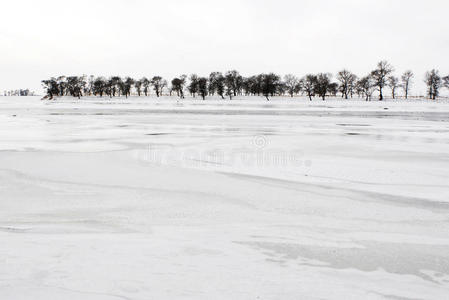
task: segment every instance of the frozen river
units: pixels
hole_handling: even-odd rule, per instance
[[[0,300],[94,299],[283,299],[447,299],[449,294],[449,102],[403,101],[370,102],[335,99],[310,102],[303,99],[278,99],[268,102],[261,98],[229,100],[126,99],[89,99],[81,101],[70,99],[45,102],[33,97],[25,98],[0,97]]]

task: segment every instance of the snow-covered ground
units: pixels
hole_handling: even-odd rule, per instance
[[[305,99],[273,99],[269,102],[259,98],[227,100],[201,100],[166,98],[97,99],[42,101],[37,98],[0,98],[0,300],[89,299],[381,299],[447,299],[449,294],[449,101],[363,101],[334,99],[310,102]]]

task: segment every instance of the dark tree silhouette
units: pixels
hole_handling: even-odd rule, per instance
[[[48,80],[43,80],[42,83],[43,86],[46,91],[47,95],[50,100],[52,100],[54,96],[59,94],[59,89],[57,80],[54,78],[52,78]]]
[[[252,76],[250,77],[243,77],[242,88],[242,95],[248,96],[252,94],[251,91],[251,80]]]
[[[199,79],[198,77],[198,92],[201,96],[204,101],[208,93],[208,79],[204,77],[200,77]]]
[[[166,86],[166,81],[160,76],[154,76],[151,81],[151,85],[152,85],[157,97],[160,97],[162,93],[163,88]]]
[[[245,95],[247,96],[251,95],[255,95],[254,87],[256,86],[255,76],[250,76],[252,77],[244,78],[244,79],[242,87]]]
[[[188,89],[190,93],[194,98],[195,96],[198,91],[198,75],[194,74],[191,74],[189,79],[190,81],[189,86],[188,84]]]
[[[98,77],[94,79],[93,84],[93,94],[95,95],[99,95],[101,98],[105,92],[106,86],[107,85],[106,80],[102,77]]]
[[[252,76],[248,78],[244,79],[243,84],[242,86],[245,91],[246,96],[247,95],[255,95],[259,96],[262,92],[263,77],[263,73],[258,75]]]
[[[118,96],[120,96],[120,86],[122,85],[122,81],[121,77],[117,76],[114,76],[110,78],[111,92],[112,97],[115,97],[118,92]]]
[[[131,94],[131,89],[135,81],[131,78],[130,77],[126,77],[123,83],[123,94],[124,94],[126,98]]]
[[[216,80],[218,76],[220,76],[221,73],[219,72],[211,72],[209,76],[209,94],[213,96],[216,92],[217,88],[216,87]]]
[[[412,79],[414,76],[413,72],[409,70],[409,71],[404,72],[402,76],[401,77],[402,84],[401,85],[404,91],[405,97],[405,99],[408,99],[409,91],[410,91],[410,87],[412,83]]]
[[[371,99],[374,89],[375,84],[376,84],[371,76],[364,76],[366,77],[362,77],[357,83],[357,89],[361,94],[365,96],[366,101],[371,101]]]
[[[352,93],[353,88],[357,78],[357,76],[351,72],[345,69],[337,73],[337,79],[340,83],[340,90],[343,98],[348,99],[350,93]]]
[[[351,98],[353,98],[353,95],[355,91],[357,82],[358,80],[358,76],[354,74],[353,73],[353,78],[351,82],[350,80],[349,89],[349,93]]]
[[[287,74],[289,75],[284,76],[284,81],[285,87],[287,90],[290,96],[292,97],[296,94],[300,92],[301,90],[300,80],[295,76],[291,74]]]
[[[148,96],[149,90],[150,85],[151,83],[148,78],[144,77],[139,81],[141,81],[143,88],[143,89],[145,96]]]
[[[233,96],[234,95],[233,91],[232,86],[228,85],[226,79],[225,80],[225,93],[227,97],[228,95],[231,101]]]
[[[141,96],[141,92],[142,82],[141,80],[137,80],[134,82],[134,86],[137,93],[139,97]]]
[[[277,75],[279,77],[279,81],[276,88],[276,95],[280,96],[284,96],[286,94],[288,90],[286,85],[285,82],[282,81],[281,76]]]
[[[386,85],[387,85],[388,81],[388,77],[394,70],[394,68],[386,61],[382,61],[377,64],[377,69],[371,72],[371,77],[377,87],[379,91],[379,100],[383,100],[384,99],[383,94],[383,90]]]
[[[238,73],[237,71],[237,75],[235,83],[235,87],[234,94],[241,95],[242,95],[242,93],[244,78],[240,75]]]
[[[126,87],[125,83],[121,78],[118,82],[117,87],[118,85],[119,97],[122,95],[125,95],[126,91]]]
[[[434,69],[426,73],[425,80],[428,90],[428,94],[430,99],[434,100],[439,96],[439,92],[442,82],[442,80],[439,74],[439,71],[438,71]]]
[[[329,94],[335,97],[336,97],[338,92],[339,86],[339,84],[335,82],[332,82],[329,86]]]
[[[321,73],[316,76],[315,92],[322,98],[323,102],[324,101],[329,90],[331,86],[331,74]]]
[[[238,71],[234,70],[230,71],[228,71],[225,76],[225,83],[227,91],[231,91],[234,97],[238,95],[241,91],[243,86],[243,78],[239,73]]]
[[[184,98],[184,92],[183,92],[186,81],[187,76],[185,75],[183,75],[179,77],[181,78],[174,78],[172,81],[172,89],[178,94],[176,95],[182,99]]]
[[[69,93],[72,97],[77,97],[79,100],[82,95],[82,91],[86,83],[82,77],[74,76],[69,76],[71,77],[67,77],[67,81],[66,83],[67,89]]]
[[[110,78],[106,81],[105,88],[105,92],[111,99],[113,96],[113,92],[115,88],[115,83],[113,79],[111,78]]]
[[[399,80],[398,78],[394,76],[390,76],[388,79],[388,85],[390,88],[392,92],[392,98],[395,99],[396,99],[396,91],[399,86]]]
[[[277,75],[273,73],[269,73],[271,74],[263,74],[262,77],[262,92],[268,102],[269,100],[269,96],[274,96],[276,93],[280,83],[280,76]]]
[[[317,76],[312,74],[309,74],[305,76],[301,81],[302,90],[306,93],[309,98],[310,101],[312,101],[312,97],[316,96],[315,95],[316,88],[317,82]]]
[[[222,99],[224,99],[225,87],[225,78],[221,72],[214,72],[210,74],[209,79],[209,90],[211,94],[217,93]]]
[[[66,95],[67,86],[66,77],[64,76],[60,76],[57,78],[58,92],[59,96],[63,96]]]
[[[309,74],[300,79],[291,74],[285,75],[282,80],[280,76],[274,73],[253,75],[248,77],[243,77],[236,70],[228,71],[224,75],[220,72],[213,72],[207,77],[200,77],[195,74],[191,74],[187,85],[187,76],[183,75],[172,80],[169,89],[170,97],[174,91],[179,97],[184,98],[185,89],[194,97],[199,94],[204,100],[208,95],[219,95],[223,100],[227,95],[231,100],[237,96],[263,95],[268,101],[271,97],[288,95],[292,98],[300,92],[306,95],[311,102],[315,96],[319,96],[324,100],[329,96],[336,96],[340,91],[342,97],[348,99],[355,91],[359,96],[365,96],[369,101],[376,88],[379,92],[379,99],[384,100],[383,92],[386,87],[390,87],[392,91],[392,97],[396,98],[398,88],[403,88],[406,100],[408,97],[413,76],[411,71],[405,71],[399,79],[392,75],[394,68],[386,61],[381,61],[370,75],[359,80],[356,75],[345,69],[337,73],[337,82],[331,82],[332,75],[328,73]],[[43,80],[42,84],[49,98],[69,95],[80,99],[84,95],[92,95],[102,97],[106,95],[110,97],[122,96],[129,97],[134,89],[138,97],[145,93],[145,97],[150,95],[150,85],[154,90],[158,98],[162,95],[168,83],[160,76],[154,76],[150,81],[145,77],[139,80],[135,80],[129,77],[123,79],[119,76],[113,76],[108,78],[89,76],[65,76],[53,77],[48,80]],[[432,99],[438,97],[441,86],[449,88],[449,76],[441,78],[435,69],[426,74],[425,81],[428,87],[428,96]],[[27,94],[25,90],[22,94]]]

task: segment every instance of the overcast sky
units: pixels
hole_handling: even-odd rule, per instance
[[[335,72],[345,67],[360,75],[368,73],[380,59],[388,59],[395,67],[398,75],[408,68],[416,73],[416,90],[423,89],[422,79],[426,70],[437,67],[443,75],[449,74],[449,0],[210,0],[3,0],[0,19],[0,90],[22,88],[30,88],[41,92],[40,81],[48,77],[60,75],[118,75],[135,77],[161,75],[168,78],[185,73],[208,75],[211,71],[238,70],[244,75],[262,72],[291,73],[301,76],[310,72]]]

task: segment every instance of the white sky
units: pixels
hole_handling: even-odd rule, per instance
[[[335,72],[345,67],[360,75],[368,73],[380,59],[388,59],[395,67],[398,75],[408,68],[415,72],[415,93],[423,89],[422,78],[427,69],[438,68],[444,76],[449,74],[449,1],[445,0],[212,0],[35,0],[2,0],[0,20],[0,91],[28,87],[40,92],[40,81],[48,77],[62,75],[118,75],[135,77],[161,75],[167,78],[184,73],[207,75],[212,71],[239,70],[244,76],[262,72],[291,73],[301,76],[310,72]]]

